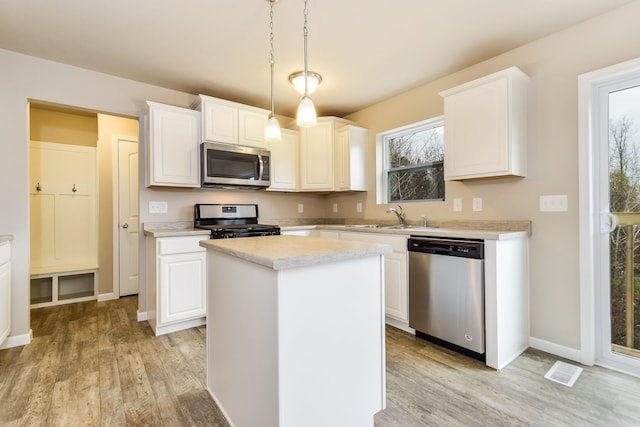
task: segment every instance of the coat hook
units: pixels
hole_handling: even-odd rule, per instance
[[[76,186],[74,183],[73,186],[72,190],[74,193],[77,192]]]
[[[36,191],[40,192],[42,190],[40,185],[38,181],[36,188]]]

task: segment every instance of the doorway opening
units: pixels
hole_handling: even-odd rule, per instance
[[[31,242],[31,306],[35,307],[80,301],[75,296],[89,299],[106,300],[137,293],[138,249],[137,231],[138,227],[138,142],[139,126],[138,119],[107,114],[32,100],[29,105],[30,145],[35,146],[44,145],[54,152],[65,151],[63,156],[52,156],[46,151],[44,162],[37,156],[43,152],[30,150],[30,177],[36,181],[30,190]],[[53,190],[45,197],[41,176],[46,175],[48,165],[55,165],[57,172],[49,174],[48,181],[54,182],[56,177],[65,175],[65,185],[60,196]],[[121,232],[120,200],[125,200],[131,232],[124,238]],[[126,293],[121,292],[121,268],[129,269],[126,275],[131,280],[125,285]],[[120,167],[122,150],[128,152],[126,167]],[[121,185],[120,169],[125,171],[129,181]],[[121,261],[123,253],[127,260],[125,266]],[[73,186],[75,182],[88,182],[87,186],[79,183]],[[46,273],[38,276],[33,273]]]

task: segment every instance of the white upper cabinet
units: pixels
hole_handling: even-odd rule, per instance
[[[300,129],[300,189],[304,191],[330,191],[365,190],[364,172],[365,168],[365,148],[366,130],[353,126],[351,122],[335,117],[320,117],[316,126]]]
[[[527,89],[530,78],[515,66],[507,69],[441,92],[444,102],[445,132],[445,180],[453,180],[526,175],[526,147]]]
[[[202,141],[244,145],[261,148],[267,148],[267,143],[264,139],[264,131],[270,111],[254,107],[204,95],[199,95],[198,99],[191,105],[193,109],[201,111],[202,115]]]
[[[187,108],[183,108],[147,101],[147,186],[194,187],[200,187],[199,160],[200,130],[200,113]]]
[[[278,191],[298,191],[298,177],[299,135],[297,131],[285,129],[281,129],[282,137],[280,141],[269,142],[269,149],[271,156],[271,185],[267,190]]]
[[[355,191],[366,191],[366,140],[367,130],[353,125],[348,125],[338,129],[337,134],[335,148],[335,190],[342,191],[350,190]]]

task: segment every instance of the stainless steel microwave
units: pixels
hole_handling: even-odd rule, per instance
[[[201,187],[241,188],[254,189],[265,189],[270,186],[270,155],[269,151],[257,148],[217,143],[203,142],[201,146],[200,154],[201,164]]]

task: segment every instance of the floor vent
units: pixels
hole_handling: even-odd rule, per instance
[[[572,387],[576,381],[583,370],[582,368],[577,366],[566,363],[557,360],[550,370],[543,376],[547,379],[557,382],[566,386]]]

